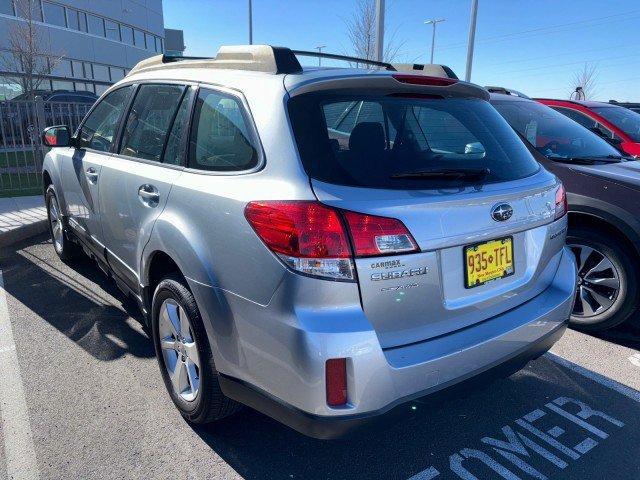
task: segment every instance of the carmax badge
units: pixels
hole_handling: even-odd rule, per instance
[[[422,267],[400,270],[379,272],[371,274],[371,281],[378,281],[396,279],[417,276],[426,274],[429,270],[427,266]]]

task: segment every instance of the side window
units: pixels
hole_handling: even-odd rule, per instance
[[[181,85],[144,84],[140,86],[126,121],[122,136],[119,153],[125,155],[148,160],[160,161],[162,151],[169,128],[182,97],[185,87]]]
[[[182,164],[182,153],[181,148],[183,135],[188,124],[190,111],[189,108],[193,94],[189,91],[183,98],[173,123],[166,146],[163,158],[163,163],[178,165]]]
[[[233,171],[250,169],[258,164],[258,156],[257,143],[249,127],[242,105],[234,97],[218,92],[202,88],[198,94],[191,133],[189,152],[189,167],[196,169],[215,171]]]
[[[118,124],[120,118],[130,94],[133,86],[128,86],[118,89],[110,93],[100,101],[93,111],[89,114],[82,127],[80,133],[80,148],[89,148],[105,152],[110,150]]]
[[[559,112],[570,118],[585,127],[590,129],[596,127],[596,122],[588,116],[580,112],[566,108],[558,107],[551,107]]]

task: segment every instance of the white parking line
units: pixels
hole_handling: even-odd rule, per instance
[[[633,354],[635,355],[631,355],[628,359],[634,366],[639,367],[640,367],[640,354]]]
[[[37,479],[39,475],[22,380],[9,315],[2,273],[0,269],[0,416],[4,446],[5,459],[8,479]]]
[[[547,352],[544,357],[587,378],[605,387],[615,391],[635,401],[640,403],[640,391],[638,391],[625,385],[619,383],[614,380],[576,364],[553,353]]]

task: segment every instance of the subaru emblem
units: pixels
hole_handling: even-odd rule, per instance
[[[496,221],[505,221],[512,217],[513,209],[510,205],[506,203],[502,203],[497,205],[493,207],[491,213],[491,217]]]

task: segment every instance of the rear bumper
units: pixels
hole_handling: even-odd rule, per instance
[[[297,307],[288,317],[285,308],[276,308],[280,302],[290,298],[290,292],[284,284],[282,301],[276,294],[266,309],[246,312],[240,304],[230,305],[230,310],[235,312],[235,329],[244,340],[235,355],[238,361],[226,362],[232,355],[215,355],[220,345],[213,350],[224,394],[279,420],[302,433],[319,438],[334,438],[411,400],[447,390],[489,376],[509,374],[548,350],[564,331],[572,308],[575,289],[575,259],[566,247],[561,254],[558,268],[551,284],[536,297],[502,314],[469,327],[421,342],[396,348],[382,349],[376,335],[359,307],[325,309]],[[348,406],[332,409],[326,405],[325,396],[324,368],[327,358],[347,358]],[[336,296],[350,287],[339,284]],[[266,314],[270,309],[279,315],[274,319]],[[244,319],[256,320],[249,329],[249,323],[240,323]]]
[[[358,414],[338,416],[323,416],[311,414],[287,404],[268,394],[240,380],[221,374],[220,379],[221,388],[227,396],[261,412],[305,435],[320,439],[335,439],[369,426],[385,423],[397,418],[407,411],[404,404],[428,395],[432,401],[441,401],[447,398],[454,397],[469,389],[477,388],[498,378],[504,378],[520,370],[530,361],[544,354],[563,334],[567,326],[566,322],[562,322],[553,330],[540,339],[509,358],[498,361],[496,365],[470,372],[467,379],[456,382],[436,390],[428,389],[400,399],[378,410]]]

